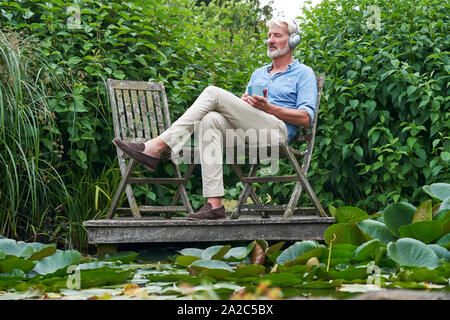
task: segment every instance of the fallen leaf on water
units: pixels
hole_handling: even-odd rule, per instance
[[[251,263],[254,264],[259,265],[263,265],[264,263],[265,257],[265,253],[257,241],[255,241],[255,245],[253,250],[252,253]]]

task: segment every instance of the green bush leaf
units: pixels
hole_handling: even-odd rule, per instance
[[[396,242],[392,242],[388,244],[387,251],[390,257],[401,266],[407,266],[426,267],[430,269],[433,269],[439,266],[440,262],[438,257],[432,249],[422,242],[418,240],[409,238],[402,238]]]
[[[400,237],[400,234],[398,230],[402,225],[406,225],[411,223],[413,219],[414,215],[417,210],[414,206],[408,203],[401,202],[390,205],[384,209],[383,213],[383,220],[385,224],[389,229],[395,236]]]
[[[386,226],[384,223],[375,220],[371,220],[367,219],[369,220],[364,220],[357,223],[358,227],[367,235],[372,238],[380,240],[380,241],[386,245],[390,242],[395,240],[397,239]]]

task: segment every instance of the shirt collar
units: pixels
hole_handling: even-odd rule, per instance
[[[288,69],[286,70],[289,70],[293,68],[295,64],[299,63],[298,60],[299,59],[294,59],[294,61],[288,65]],[[267,68],[267,72],[271,72],[270,71],[273,67],[273,63],[272,63],[268,65]]]

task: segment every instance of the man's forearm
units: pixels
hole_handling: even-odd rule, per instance
[[[299,126],[309,127],[310,123],[310,117],[308,113],[304,110],[293,109],[291,108],[280,107],[269,103],[269,107],[265,111],[288,123]]]

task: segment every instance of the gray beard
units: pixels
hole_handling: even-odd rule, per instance
[[[290,51],[290,48],[288,42],[285,47],[286,48],[281,49],[277,48],[276,51],[269,51],[270,47],[268,47],[267,52],[268,57],[273,58],[271,59],[277,58],[284,55]]]

